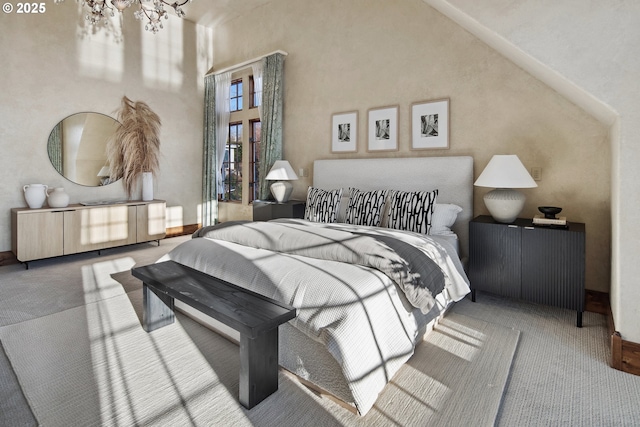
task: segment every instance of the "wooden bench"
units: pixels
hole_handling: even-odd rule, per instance
[[[278,326],[296,317],[297,313],[296,309],[287,305],[196,270],[173,261],[167,261],[132,269],[132,274],[143,281],[143,326],[146,332],[150,332],[174,322],[174,298],[190,306],[240,332],[240,355],[239,402],[249,410],[278,389]]]

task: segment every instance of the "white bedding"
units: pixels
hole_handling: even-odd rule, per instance
[[[208,237],[198,237],[182,244],[168,254],[165,259],[171,259],[293,306],[299,309],[299,316],[289,323],[312,340],[324,345],[340,366],[359,413],[363,415],[372,407],[379,393],[400,367],[409,359],[429,317],[410,304],[397,282],[399,277],[390,277],[378,270],[367,266],[316,258],[316,251],[310,256],[280,253],[269,249],[252,247],[218,238]],[[441,304],[459,300],[469,292],[468,282],[453,246],[446,243],[438,243],[438,238],[373,227],[364,227],[369,231],[383,235],[401,238],[403,242],[416,245],[439,265],[445,278],[445,288],[441,295],[433,297]],[[330,224],[331,240],[342,233],[361,232],[362,228],[341,224]],[[297,226],[307,225],[313,234],[322,233],[325,225],[289,219]],[[282,236],[269,234],[261,240],[276,242],[279,249]],[[235,234],[223,232],[216,237],[223,237]]]

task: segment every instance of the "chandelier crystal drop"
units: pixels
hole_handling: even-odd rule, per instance
[[[134,13],[134,17],[138,20],[142,21],[146,20],[145,30],[156,33],[163,28],[161,18],[168,19],[168,14],[164,7],[166,5],[174,9],[176,15],[180,18],[185,16],[182,6],[192,0],[186,0],[176,1],[171,4],[163,0],[82,0],[82,6],[86,6],[87,9],[86,20],[92,24],[97,24],[103,20],[101,19],[115,16],[114,10],[122,12],[136,2],[140,8]],[[57,4],[65,0],[54,0]]]

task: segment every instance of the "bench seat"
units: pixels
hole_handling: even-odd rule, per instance
[[[175,322],[174,305],[174,298],[238,331],[240,335],[240,403],[249,410],[278,389],[278,326],[296,317],[298,311],[290,306],[173,261],[167,261],[131,269],[132,275],[143,281],[143,326],[147,333]]]

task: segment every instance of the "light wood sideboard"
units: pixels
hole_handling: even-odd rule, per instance
[[[111,204],[89,205],[74,204],[64,208],[43,208],[39,209],[19,208],[11,208],[12,226],[12,250],[19,261],[23,262],[115,247],[163,239],[166,234],[166,202],[161,199],[151,201],[131,201]]]

